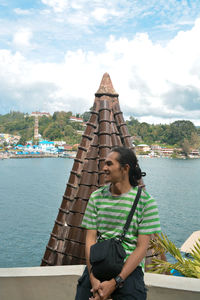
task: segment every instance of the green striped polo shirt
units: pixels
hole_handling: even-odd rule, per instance
[[[115,237],[119,237],[123,230],[123,227],[127,219],[129,213],[131,209],[137,193],[138,187],[132,188],[126,193],[114,197],[110,192],[110,185],[106,185],[92,193],[87,206],[82,223],[82,226],[85,228],[99,231],[104,239],[107,239]],[[137,237],[139,234],[143,235],[157,233],[161,232],[159,215],[157,205],[155,201],[146,191],[142,190],[141,195],[128,231],[122,244],[126,252],[127,256],[126,258],[133,252],[136,247],[137,241]]]

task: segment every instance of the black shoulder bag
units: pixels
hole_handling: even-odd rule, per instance
[[[113,238],[105,240],[98,242],[90,247],[90,257],[91,271],[95,277],[101,281],[109,280],[116,277],[121,271],[123,266],[125,257],[126,257],[126,253],[121,243],[122,243],[130,225],[132,218],[139,200],[141,193],[141,187],[138,187],[138,191],[134,202],[123,229],[123,231],[119,238]]]

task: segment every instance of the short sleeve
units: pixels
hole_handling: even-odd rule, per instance
[[[94,201],[93,195],[92,194],[88,202],[83,219],[82,223],[82,227],[86,228],[87,229],[97,230],[97,210]]]
[[[145,193],[146,195],[142,215],[141,221],[139,225],[138,232],[138,234],[142,234],[144,235],[149,234],[160,233],[161,232],[160,221],[157,204],[155,200],[146,192]]]

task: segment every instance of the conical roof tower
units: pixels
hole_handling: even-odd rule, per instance
[[[123,146],[133,148],[128,130],[119,105],[118,96],[113,87],[109,74],[105,73],[103,77],[99,88],[95,95],[95,99],[93,109],[80,143],[63,198],[59,212],[44,255],[41,265],[64,265],[85,264],[85,229],[81,227],[81,224],[87,203],[91,193],[104,184],[104,175],[103,168],[105,159],[111,148],[115,146]]]

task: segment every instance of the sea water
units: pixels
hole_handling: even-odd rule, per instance
[[[8,159],[0,160],[0,267],[18,267],[39,266],[51,233],[62,199],[73,163],[73,159],[55,158],[34,158],[32,159]],[[193,231],[200,230],[200,183],[200,160],[196,159],[190,160],[185,160],[161,158],[139,158],[140,166],[147,174],[144,180],[146,185],[146,189],[156,200],[158,204],[162,230],[179,248]]]

